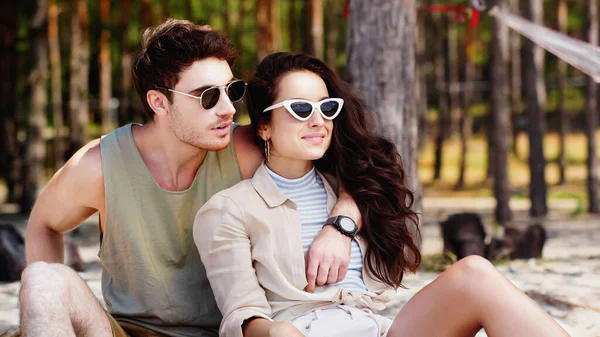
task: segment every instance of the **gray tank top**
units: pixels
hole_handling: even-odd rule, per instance
[[[119,320],[151,329],[168,336],[217,336],[220,323],[222,317],[217,306],[198,252],[193,241],[192,228],[196,213],[212,195],[239,182],[241,177],[234,146],[232,129],[232,141],[226,149],[216,152],[208,152],[189,189],[182,191],[168,191],[161,188],[155,181],[139,153],[129,124],[113,131],[101,139],[101,152],[106,204],[106,216],[102,241],[99,254],[103,266],[102,277],[102,291],[109,313]]]

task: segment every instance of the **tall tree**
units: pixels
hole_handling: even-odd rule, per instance
[[[192,21],[194,21],[194,18],[192,4],[192,0],[185,0],[184,3],[184,11],[185,19]]]
[[[304,29],[304,52],[315,56],[318,58],[323,59],[323,5],[322,0],[305,0],[304,17],[307,21],[307,24],[303,25]]]
[[[512,146],[512,151],[517,155],[517,140],[519,128],[517,124],[519,116],[521,112],[522,88],[521,84],[522,80],[521,61],[521,34],[516,31],[510,31],[510,63],[511,67],[510,71],[511,75],[511,104],[512,116],[511,120]],[[519,13],[520,5],[520,0],[509,0],[509,7],[512,13]]]
[[[590,77],[588,77],[586,106],[585,111],[585,130],[587,138],[587,148],[588,152],[587,161],[587,167],[588,171],[587,184],[588,200],[589,204],[588,209],[590,213],[600,213],[600,202],[598,193],[599,177],[599,169],[597,155],[596,134],[596,130],[598,126],[598,84]],[[596,0],[587,0],[587,6],[588,20],[587,24],[588,34],[588,41],[593,45],[598,45],[599,41],[599,35],[598,31],[599,27],[598,20],[598,4]]]
[[[280,42],[279,21],[277,13],[277,4],[276,0],[258,0],[256,4],[256,25],[257,27],[256,32],[257,54],[259,60],[262,60],[264,57],[273,52],[280,49]]]
[[[121,0],[121,11],[119,21],[119,30],[123,32],[120,43],[121,61],[121,81],[120,85],[121,89],[120,96],[120,101],[118,113],[118,119],[119,125],[124,125],[130,121],[129,111],[130,107],[130,97],[132,82],[132,66],[133,58],[128,37],[129,24],[131,12],[131,0]]]
[[[434,180],[439,180],[441,177],[441,172],[443,156],[443,146],[444,142],[448,136],[448,127],[450,123],[450,116],[446,78],[446,60],[442,52],[435,52],[435,86],[438,102],[438,126],[435,141],[434,168]],[[435,13],[436,31],[435,46],[436,51],[445,50],[445,46],[444,42],[447,36],[445,26],[446,17]]]
[[[530,212],[531,216],[536,217],[544,216],[548,213],[547,200],[547,185],[545,177],[545,165],[543,137],[545,130],[545,114],[543,108],[543,104],[545,101],[545,89],[543,83],[543,66],[544,52],[542,48],[538,46],[530,40],[526,40],[524,44],[524,59],[525,93],[527,101],[528,130],[529,142],[530,187],[531,208]],[[539,25],[543,25],[543,8],[541,0],[524,1],[524,14],[527,19]]]
[[[417,175],[418,137],[418,116],[414,94],[415,82],[415,49],[416,1],[412,0],[401,1],[391,0],[350,1],[350,11],[348,24],[347,47],[348,62],[346,76],[350,83],[361,92],[370,108],[374,112],[382,134],[395,144],[402,157],[408,187],[415,192],[415,209],[420,211],[421,203],[420,183]]]
[[[449,79],[448,89],[449,93],[450,113],[450,120],[449,133],[447,136],[452,136],[456,132],[458,121],[461,115],[460,98],[460,79],[459,74],[461,66],[460,64],[459,45],[459,35],[458,24],[451,18],[448,22],[448,68],[447,68]]]
[[[8,191],[8,202],[13,201],[17,196],[16,186],[19,179],[19,145],[17,137],[16,102],[15,98],[17,77],[16,73],[17,55],[16,44],[17,46],[17,32],[18,6],[15,1],[3,1],[0,5],[0,10],[3,14],[3,18],[0,22],[0,70],[1,75],[0,79],[0,177],[4,178]]]
[[[110,54],[111,54],[110,39],[110,0],[100,0],[100,16],[102,28],[100,43],[100,53],[99,57],[100,69],[100,92],[99,96],[100,100],[100,109],[102,124],[102,133],[107,135],[114,123],[111,112],[110,106],[110,102],[112,95],[112,77],[111,72],[112,68]]]
[[[415,75],[417,80],[415,89],[416,91],[416,99],[417,113],[419,117],[419,134],[423,134],[426,127],[426,117],[428,104],[427,85],[427,69],[426,38],[426,33],[425,16],[422,12],[417,18],[417,25],[415,34],[416,44],[416,70]],[[425,143],[424,137],[419,137],[419,151]],[[421,1],[421,6],[425,6],[429,3],[426,1]],[[335,3],[337,1],[331,0]]]
[[[327,47],[326,49],[325,58],[326,62],[329,66],[329,67],[335,71],[337,68],[337,52],[338,28],[338,19],[341,15],[340,6],[340,1],[336,0],[326,0],[326,5],[328,9],[329,14],[324,21],[324,27],[325,25]]]
[[[298,1],[296,0],[289,0],[288,5],[288,24],[289,38],[290,44],[289,48],[291,52],[297,51],[297,45],[298,47],[297,38],[297,22],[296,17]]]
[[[472,119],[469,112],[469,108],[473,99],[473,84],[475,73],[475,65],[472,59],[474,51],[473,50],[473,46],[475,34],[473,29],[469,27],[467,33],[465,59],[465,76],[463,96],[463,105],[461,112],[459,127],[461,143],[461,157],[459,167],[459,177],[454,189],[459,189],[464,188],[466,168],[466,161],[468,150],[468,141],[471,135],[472,125]]]
[[[70,0],[71,8],[71,56],[70,65],[71,69],[70,74],[70,101],[69,105],[70,127],[70,140],[69,153],[72,154],[84,145],[88,141],[87,127],[89,120],[89,85],[90,51],[88,32],[88,9],[86,0]]]
[[[508,129],[510,112],[508,102],[508,80],[507,75],[509,50],[508,31],[508,27],[502,23],[497,18],[492,21],[491,35],[492,53],[492,62],[491,66],[492,70],[491,111],[494,128],[491,130],[495,161],[493,167],[493,188],[496,201],[496,206],[495,215],[496,221],[504,225],[511,219],[511,214],[509,204],[510,195],[509,188],[508,169]],[[502,5],[502,0],[497,5]]]
[[[140,9],[140,20],[142,31],[149,27],[153,26],[153,15],[152,4],[153,4],[152,0],[141,0]]]
[[[61,61],[59,37],[59,21],[58,23],[59,9],[56,0],[50,0],[48,4],[48,40],[50,60],[51,76],[52,108],[54,131],[53,145],[54,147],[54,159],[55,169],[58,170],[64,163],[64,158],[65,154],[64,143],[62,137],[62,130],[64,125],[62,107],[62,90],[61,67]]]
[[[558,73],[559,95],[558,107],[560,119],[559,128],[560,149],[559,150],[559,184],[564,184],[566,180],[567,157],[566,152],[566,135],[568,132],[569,127],[568,125],[569,121],[565,106],[565,95],[567,75],[567,63],[560,59],[558,61]],[[558,21],[559,31],[564,34],[567,34],[567,27],[568,11],[567,0],[559,0],[558,9]]]
[[[46,153],[44,141],[42,137],[42,133],[47,124],[45,111],[47,104],[48,56],[47,25],[47,0],[36,0],[36,11],[31,24],[30,35],[32,39],[32,50],[34,65],[29,75],[29,81],[32,91],[32,96],[30,112],[27,122],[24,159],[23,164],[23,191],[19,203],[21,212],[25,213],[30,211],[44,182],[44,160]]]

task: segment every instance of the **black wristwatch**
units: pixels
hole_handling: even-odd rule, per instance
[[[331,217],[326,220],[325,225],[332,225],[337,229],[343,234],[349,237],[354,238],[358,231],[358,227],[356,223],[351,218],[344,216],[334,216],[336,217]]]

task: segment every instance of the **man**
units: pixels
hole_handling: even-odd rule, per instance
[[[197,210],[215,193],[251,176],[262,161],[262,154],[252,141],[252,131],[247,127],[237,127],[231,122],[235,111],[232,101],[240,100],[245,92],[245,83],[236,81],[230,68],[238,54],[227,38],[206,26],[197,26],[187,21],[170,20],[144,33],[141,51],[134,62],[133,77],[135,86],[151,122],[144,125],[127,125],[91,142],[77,152],[51,180],[32,211],[26,234],[26,252],[29,265],[23,274],[20,301],[22,334],[29,336],[216,336],[221,318],[192,237],[192,223]],[[99,255],[103,265],[102,290],[109,314],[105,312],[83,280],[73,271],[61,264],[63,233],[78,227],[82,221],[97,211],[100,215],[101,244]],[[316,284],[332,283],[344,278],[349,260],[350,239],[331,226],[325,226],[314,242],[308,255],[307,272],[310,292]],[[332,215],[344,214],[359,220],[360,214],[351,198],[341,190],[341,197]]]

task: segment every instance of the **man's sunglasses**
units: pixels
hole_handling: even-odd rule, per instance
[[[219,100],[221,92],[220,88],[224,87],[225,91],[231,102],[235,102],[240,101],[243,97],[245,93],[246,89],[246,83],[242,80],[236,80],[222,85],[212,86],[206,89],[202,92],[200,96],[197,96],[186,93],[168,88],[160,87],[156,89],[161,89],[169,91],[190,97],[194,98],[199,99],[203,108],[207,110],[215,107]]]
[[[269,107],[263,110],[263,112],[270,111],[283,106],[292,116],[301,121],[305,121],[310,119],[315,109],[318,109],[324,119],[333,120],[341,111],[344,101],[340,98],[328,98],[319,102],[315,102],[299,99],[295,99],[285,100]]]

